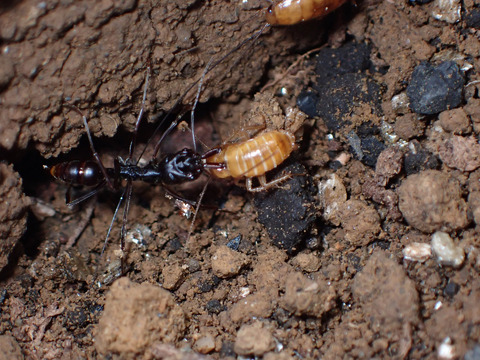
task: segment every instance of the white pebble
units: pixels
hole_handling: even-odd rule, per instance
[[[392,108],[397,114],[402,113],[406,113],[409,109],[409,100],[407,95],[405,91],[401,93],[396,95],[392,97],[391,102]]]
[[[456,268],[461,266],[464,262],[465,256],[464,250],[459,246],[454,244],[454,242],[450,236],[446,233],[440,231],[436,231],[432,236],[431,244],[433,253],[436,255],[438,262],[442,265],[451,266]]]
[[[424,262],[432,256],[432,249],[430,244],[424,243],[415,242],[406,246],[403,250],[403,255],[405,260],[420,262]]]
[[[451,342],[451,341],[450,337],[446,337],[443,341],[439,346],[437,352],[438,350],[438,357],[441,359],[445,359],[447,360],[452,359],[456,357],[455,349]]]
[[[432,12],[433,17],[438,20],[453,24],[461,20],[461,0],[435,0],[434,4],[434,8]]]

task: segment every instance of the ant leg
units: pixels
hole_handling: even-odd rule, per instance
[[[193,207],[197,207],[198,202],[183,197],[171,189],[164,185],[162,185],[166,193],[167,197],[170,196],[175,199],[185,203]],[[218,210],[218,206],[206,205],[202,205],[202,208]]]
[[[89,201],[88,206],[85,211],[83,215],[82,214],[78,224],[70,235],[67,242],[66,241],[65,249],[67,250],[71,248],[75,243],[85,229],[91,218],[95,207],[95,199],[91,199],[93,200]]]
[[[71,208],[93,196],[97,194],[101,188],[105,185],[105,182],[103,182],[98,185],[91,191],[74,200],[71,200],[71,185],[67,190],[67,201],[66,205]]]
[[[148,84],[151,70],[149,65],[147,68],[147,72],[144,86],[142,102],[140,110],[136,121],[135,128],[130,145],[129,152],[128,163],[130,163],[132,159],[133,155],[134,147],[135,149],[137,135],[141,120],[142,117],[144,112],[146,100]]]
[[[110,234],[113,228],[114,222],[117,216],[118,212],[125,197],[126,191],[127,189],[125,188],[121,196],[120,197],[119,201],[115,210],[105,239],[103,249],[102,247],[101,256],[105,252],[109,237],[110,237]]]
[[[201,192],[197,201],[197,205],[190,225],[186,240],[186,242],[187,244],[193,231],[194,224],[200,207],[208,185],[211,179],[210,177],[209,177],[204,186]]]
[[[116,188],[115,187],[107,172],[105,167],[102,162],[98,154],[95,149],[92,138],[90,130],[88,124],[87,119],[84,114],[83,114],[79,108],[73,105],[67,104],[70,107],[81,115],[87,135],[90,147],[94,157],[96,160],[101,170],[103,175],[104,175],[105,181],[110,189],[114,190]]]
[[[170,125],[164,132],[161,137],[159,141],[157,143],[154,149],[153,157],[154,159],[157,155],[159,151],[161,144],[166,137],[178,124],[181,118],[182,118],[185,113],[181,113]],[[156,135],[156,131],[155,131],[151,138],[149,139],[151,139]],[[143,151],[142,154],[143,156]]]
[[[122,274],[124,274],[124,270],[125,254],[124,252],[125,248],[125,241],[126,233],[127,221],[131,200],[133,187],[132,184],[132,180],[127,181],[126,190],[126,201],[123,213],[123,218],[121,232],[121,264]]]

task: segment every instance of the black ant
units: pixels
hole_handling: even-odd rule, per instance
[[[137,135],[144,112],[151,66],[148,66],[144,88],[141,108],[135,123],[135,128],[129,148],[129,154],[126,160],[119,157],[115,159],[113,168],[105,167],[96,151],[86,117],[76,106],[68,105],[81,115],[94,160],[80,161],[76,160],[60,163],[50,167],[44,166],[52,176],[68,184],[69,188],[67,192],[67,205],[72,207],[90,198],[106,187],[114,191],[121,189],[122,181],[126,179],[126,184],[121,195],[108,230],[102,250],[102,255],[105,250],[117,215],[124,200],[125,204],[121,230],[122,272],[127,220],[133,188],[133,181],[138,180],[153,184],[160,184],[170,196],[182,203],[196,207],[188,236],[190,235],[196,215],[206,189],[208,180],[196,202],[185,199],[174,192],[168,186],[194,181],[208,170],[224,170],[227,164],[211,162],[206,160],[222,151],[219,147],[214,148],[201,155],[197,152],[194,129],[194,112],[199,100],[203,82],[207,74],[232,54],[248,43],[253,42],[261,35],[267,26],[257,32],[234,48],[215,62],[211,59],[204,71],[201,78],[189,86],[163,118],[156,128],[136,162],[133,158]],[[139,162],[148,147],[159,132],[166,120],[187,95],[198,83],[198,89],[191,113],[191,128],[193,144],[193,149],[185,148],[178,152],[164,155],[159,161],[157,157],[161,143],[172,130],[176,127],[184,114],[177,117],[164,132],[155,146],[152,158],[145,166],[140,166]],[[71,201],[70,196],[70,190],[71,186],[85,186],[93,188],[89,193]]]
[[[224,166],[220,164],[206,163],[204,159],[212,154],[211,150],[201,155],[194,150],[186,148],[178,152],[164,155],[159,161],[155,156],[145,165],[141,166],[133,160],[133,156],[137,134],[144,111],[150,71],[148,66],[144,88],[141,108],[135,124],[135,128],[130,145],[128,158],[125,160],[119,157],[115,159],[113,168],[105,167],[95,149],[86,117],[77,107],[72,106],[82,117],[89,144],[95,160],[80,161],[76,160],[60,163],[51,167],[45,166],[52,176],[68,184],[70,188],[67,192],[67,206],[74,206],[96,194],[102,189],[106,187],[112,190],[118,190],[121,186],[122,181],[126,179],[126,184],[120,198],[109,227],[103,248],[102,255],[105,250],[115,219],[124,200],[126,200],[123,215],[123,219],[121,231],[122,271],[123,273],[123,255],[125,244],[126,227],[133,186],[133,181],[138,180],[153,184],[160,184],[170,196],[187,203],[195,203],[181,197],[171,190],[168,186],[196,180],[206,169],[218,169]],[[71,186],[85,186],[94,188],[90,192],[72,201],[69,195]],[[207,65],[204,75],[210,69]],[[203,80],[203,76],[199,88],[199,93]],[[159,142],[165,138],[165,132]],[[178,123],[178,119],[172,123]],[[174,129],[171,125],[169,129]],[[156,149],[160,146],[157,144]]]

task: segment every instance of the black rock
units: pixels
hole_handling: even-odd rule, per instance
[[[454,282],[453,281],[449,281],[445,287],[443,291],[445,296],[449,297],[451,298],[457,294],[460,288],[460,286]]]
[[[465,19],[467,27],[478,29],[480,29],[480,8],[474,8],[469,12],[465,15]]]
[[[317,53],[315,58],[316,62],[316,67],[315,71],[316,75],[316,83],[321,84],[331,80],[336,77],[351,73],[365,72],[367,70],[371,67],[370,54],[371,51],[369,46],[364,43],[350,42],[336,49],[330,48],[324,48]]]
[[[222,305],[219,300],[210,300],[206,305],[206,310],[211,314],[219,314],[220,312],[225,310],[225,306],[222,306]]]
[[[282,188],[271,189],[259,194],[255,197],[255,205],[257,209],[259,222],[263,224],[272,240],[273,244],[280,248],[292,251],[298,249],[299,244],[303,241],[315,219],[314,198],[315,189],[310,178],[306,173],[306,169],[299,164],[293,164],[283,168],[281,173],[303,174],[295,177],[282,184]]]
[[[367,70],[373,69],[370,60],[370,47],[363,43],[350,42],[337,49],[325,48],[319,51],[315,58],[315,79],[310,89],[303,91],[297,99],[297,107],[311,117],[317,116],[322,118],[330,131],[334,132],[340,129],[349,122],[350,116],[355,108],[362,104],[370,104],[375,114],[382,115],[381,104],[382,87],[369,75]]]
[[[445,110],[457,107],[462,102],[462,92],[465,81],[462,73],[454,61],[446,61],[437,66],[424,62],[417,66],[413,71],[410,82],[407,88],[407,95],[410,101],[410,106],[413,111],[420,114],[431,115],[439,113]]]
[[[299,109],[310,117],[312,118],[316,116],[317,115],[316,104],[320,101],[319,97],[316,92],[308,91],[302,91],[297,98],[296,104]]]
[[[421,5],[429,3],[433,1],[434,0],[409,0],[409,3],[412,5]]]
[[[381,100],[382,88],[373,78],[361,73],[347,73],[334,78],[324,83],[320,83],[313,85],[313,89],[319,94],[319,100],[316,105],[316,115],[322,118],[330,131],[335,132],[342,128],[344,125],[349,123],[348,120],[355,108],[362,104],[369,104],[377,115],[382,114],[381,105]]]
[[[369,136],[361,139],[361,148],[363,153],[363,157],[361,160],[361,162],[370,167],[374,168],[376,164],[378,157],[382,151],[386,148],[385,144],[376,138],[377,137]]]
[[[438,159],[435,155],[424,149],[420,145],[417,140],[410,143],[409,152],[405,153],[404,162],[404,170],[407,176],[417,173],[424,170],[433,169],[437,169],[440,163]]]

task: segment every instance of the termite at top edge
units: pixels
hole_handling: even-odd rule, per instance
[[[335,10],[348,1],[346,0],[281,0],[280,2],[270,5],[265,16],[267,22],[271,25],[292,25],[316,18],[322,17]]]

